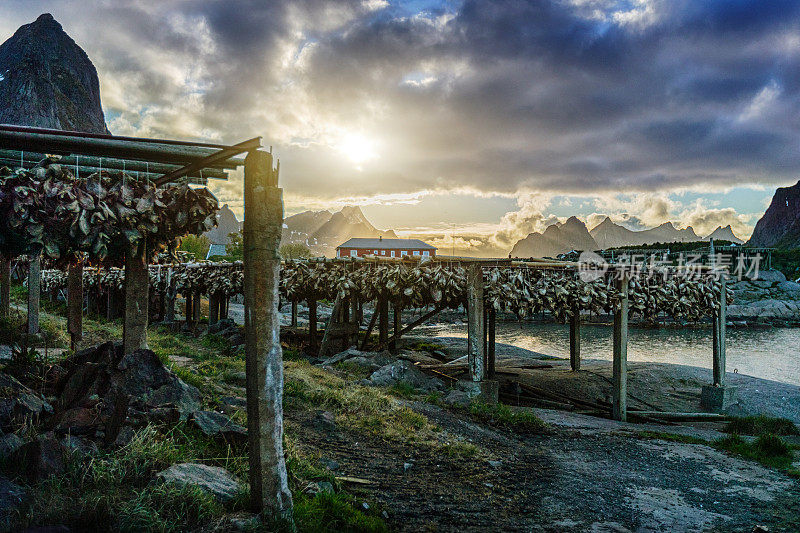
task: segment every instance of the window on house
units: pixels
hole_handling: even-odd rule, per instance
[[[386,251],[384,250],[383,249],[380,253],[380,255],[386,256],[384,255],[386,255]]]
[[[419,256],[420,252],[415,250],[414,252],[413,250],[413,255],[415,256]]]
[[[357,255],[357,250],[350,250],[350,256],[352,257],[356,257]]]
[[[393,249],[391,252],[391,257],[394,258],[395,256],[395,252]]]
[[[429,251],[423,251],[422,254],[424,256],[429,256]]]
[[[407,255],[407,251],[403,250],[400,252],[401,256],[402,257]]]
[[[374,254],[377,255],[378,255],[379,251],[378,250],[374,250]]]

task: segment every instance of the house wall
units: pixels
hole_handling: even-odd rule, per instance
[[[418,256],[425,256],[426,251],[429,257],[434,257],[436,254],[436,250],[409,249],[377,250],[377,255],[375,249],[364,249],[342,248],[337,248],[337,257],[351,257],[351,250],[355,250],[357,257],[363,257],[367,255],[375,255],[378,257],[392,258],[391,252],[394,252],[394,257],[397,258],[402,257],[404,253],[409,256],[414,256],[415,251]]]

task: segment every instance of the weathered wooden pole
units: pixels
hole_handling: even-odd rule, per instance
[[[389,350],[396,350],[400,339],[399,337],[402,327],[401,319],[402,315],[402,311],[401,307],[397,304],[392,304],[393,314],[393,340],[390,341],[389,346]]]
[[[580,310],[576,308],[570,318],[570,360],[571,368],[574,372],[580,370],[581,357],[580,354]]]
[[[311,300],[307,301],[309,312],[309,346],[312,353],[317,347],[317,302],[316,298]]]
[[[187,325],[190,324],[193,316],[193,310],[192,293],[188,292],[184,293],[185,303],[185,321]]]
[[[389,311],[388,301],[386,297],[379,297],[377,303],[379,319],[379,344],[385,345],[388,340],[388,333]]]
[[[247,394],[247,407],[251,505],[271,519],[292,520],[293,501],[289,488],[283,448],[283,365],[280,341],[280,312],[278,306],[280,259],[278,252],[283,222],[282,190],[277,187],[278,176],[272,165],[272,154],[253,150],[245,159],[244,189],[245,211],[244,231],[244,287]]]
[[[487,368],[486,377],[491,380],[495,379],[496,347],[496,309],[491,305],[488,309],[488,320],[487,343]]]
[[[149,285],[150,285],[146,244],[143,242],[128,249],[125,260],[124,301],[123,349],[126,355],[140,349],[147,349],[147,335],[149,300]]]
[[[479,264],[475,263],[467,266],[467,311],[468,333],[468,362],[471,377],[474,382],[482,382],[485,378],[484,328],[484,300],[483,296],[484,292],[482,270]]]
[[[726,307],[727,303],[726,299],[726,280],[724,274],[720,278],[720,288],[719,309],[716,311],[713,322],[714,326],[713,351],[713,384],[721,387],[725,387],[726,359]]]
[[[209,310],[208,325],[210,326],[217,323],[219,315],[220,305],[220,298],[218,293],[210,293],[209,296]]]
[[[614,314],[613,347],[613,400],[612,415],[615,420],[626,421],[627,417],[627,351],[628,329],[628,289],[629,281],[627,272],[621,270],[618,274],[617,287],[619,294],[619,302]]]
[[[11,261],[4,256],[0,256],[0,318],[6,318],[10,317],[10,290],[11,282],[10,275],[11,267]]]
[[[176,291],[172,283],[172,267],[168,267],[166,278],[165,303],[165,312],[164,321],[168,324],[173,324],[175,320],[175,307]]]
[[[201,314],[201,309],[202,295],[199,290],[194,293],[192,300],[193,301],[192,314],[192,321],[195,326],[200,322]]]
[[[72,350],[77,350],[78,343],[82,338],[82,318],[83,296],[83,263],[80,259],[76,259],[69,267],[67,283],[67,328],[71,340],[70,344]]]
[[[292,300],[291,305],[291,328],[298,328],[298,304],[297,300]]]
[[[41,256],[38,254],[30,258],[28,278],[28,298],[27,305],[28,309],[27,316],[27,332],[32,335],[39,333],[40,327],[39,319],[40,309],[41,264]]]

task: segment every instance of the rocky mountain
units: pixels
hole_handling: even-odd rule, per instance
[[[783,187],[777,189],[770,205],[763,216],[757,223],[750,239],[747,244],[751,246],[764,247],[772,247],[795,248],[800,247],[800,180],[798,183],[790,187]]]
[[[707,236],[702,239],[707,240],[714,239],[715,241],[720,240],[730,241],[737,244],[742,244],[745,242],[736,236],[733,232],[731,225],[728,225],[724,227],[720,226]]]
[[[208,237],[212,244],[220,244],[227,245],[230,241],[229,234],[238,232],[241,228],[241,224],[226,203],[217,214],[217,218],[218,226],[209,231],[204,234]]]
[[[98,76],[95,68],[87,55],[64,31],[59,23],[49,14],[43,14],[34,22],[21,27],[5,42],[0,46],[0,123],[97,133],[108,133],[101,104]]]
[[[694,231],[691,226],[684,229],[678,229],[670,222],[666,222],[657,227],[640,231],[634,231],[617,224],[607,216],[602,222],[589,231],[601,249],[625,246],[638,246],[660,242],[685,242],[702,240]]]
[[[589,232],[596,242],[599,248],[603,249],[615,247],[627,246],[638,241],[637,232],[631,230],[613,222],[610,217],[606,217],[601,223],[596,226]]]
[[[547,227],[543,233],[534,232],[515,244],[511,252],[511,257],[554,257],[559,254],[575,250],[595,250],[599,248],[597,242],[593,239],[584,223],[573,216],[568,219],[564,224],[554,224]]]
[[[333,213],[326,211],[307,211],[288,217],[284,221],[282,236],[282,243],[300,243],[309,247],[313,253],[330,256],[335,255],[335,247],[353,237],[371,237],[398,238],[392,230],[382,231],[375,228],[364,215],[360,208],[356,206],[345,206],[339,212]]]

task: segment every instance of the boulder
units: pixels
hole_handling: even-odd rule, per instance
[[[235,423],[224,414],[213,411],[196,411],[193,415],[192,420],[193,424],[201,430],[204,434],[213,438],[220,439],[232,444],[242,445],[247,442],[247,430],[242,426]]]
[[[220,410],[224,413],[229,415],[237,411],[246,409],[247,403],[245,398],[234,396],[226,396],[218,398],[217,404]]]
[[[235,497],[240,487],[236,478],[229,472],[223,468],[194,463],[182,463],[173,465],[157,474],[156,478],[165,483],[171,483],[180,486],[195,486],[209,493],[222,503],[228,502]]]
[[[466,392],[459,390],[452,390],[443,398],[443,402],[448,405],[455,406],[466,406],[470,404],[470,396]]]
[[[23,473],[32,481],[40,481],[52,475],[58,475],[64,471],[69,454],[74,451],[71,441],[66,441],[62,439],[58,439],[54,433],[48,432],[21,446],[11,455],[11,462],[17,470]]]
[[[445,387],[443,382],[437,378],[426,375],[407,360],[400,360],[384,366],[375,371],[369,378],[371,383],[378,386],[392,386],[400,382],[404,382],[417,389],[427,392],[435,390],[443,390]]]
[[[5,531],[11,531],[11,521],[17,510],[23,502],[26,495],[24,490],[19,486],[2,476],[0,476],[0,530]]]
[[[213,334],[218,334],[223,331],[229,328],[236,328],[236,324],[233,320],[228,318],[218,320],[215,324],[208,325],[208,333]]]
[[[54,427],[54,431],[59,434],[82,435],[94,435],[96,431],[105,425],[105,419],[101,418],[99,411],[95,409],[82,407],[76,407],[59,414],[58,421]]]
[[[42,417],[53,412],[53,408],[43,397],[27,387],[11,376],[5,373],[0,373],[0,430],[8,432],[28,422],[36,422]]]
[[[0,437],[0,459],[5,459],[12,455],[16,450],[24,444],[23,439],[13,433],[9,433]]]
[[[336,354],[322,361],[321,365],[331,365],[351,358],[364,356],[365,354],[355,348],[350,348],[342,352]]]

